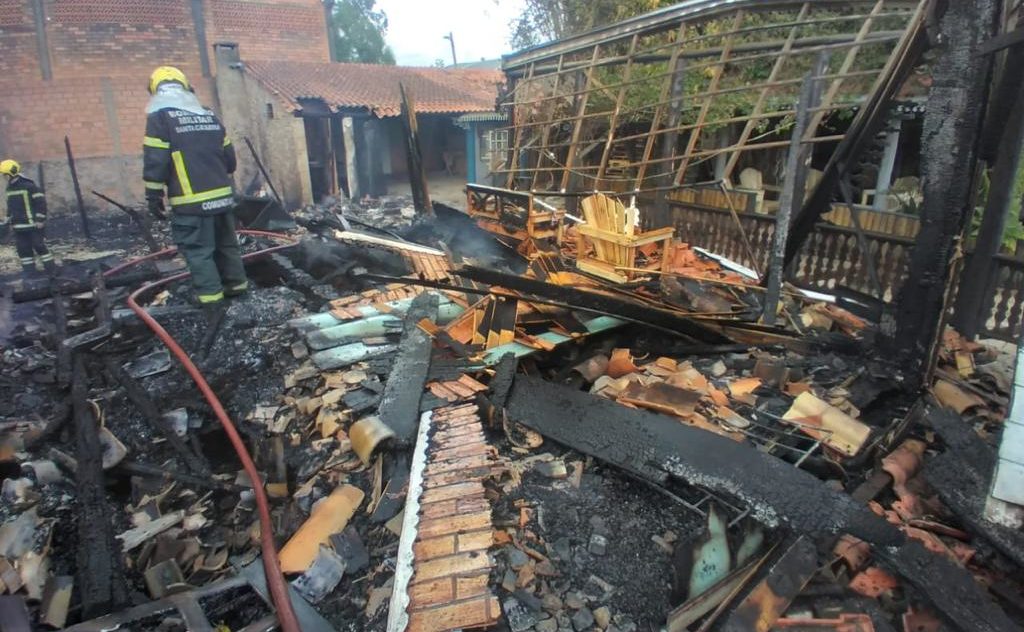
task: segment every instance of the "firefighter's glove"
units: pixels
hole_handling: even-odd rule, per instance
[[[164,201],[162,197],[153,197],[147,199],[149,213],[161,221],[166,220]]]

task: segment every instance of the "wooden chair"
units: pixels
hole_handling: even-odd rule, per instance
[[[578,233],[577,267],[581,270],[618,283],[628,282],[639,274],[636,270],[637,252],[640,247],[657,242],[662,243],[661,271],[667,270],[669,252],[674,234],[674,228],[668,227],[647,232],[636,232],[638,210],[634,208],[627,209],[617,200],[601,194],[596,194],[582,200],[581,205],[586,223],[577,227]],[[595,256],[588,256],[587,241],[593,244]]]

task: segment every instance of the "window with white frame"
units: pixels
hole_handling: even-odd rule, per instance
[[[482,161],[490,165],[501,164],[506,161],[509,147],[508,143],[509,135],[507,129],[492,129],[487,131],[485,137],[484,150],[481,157]]]

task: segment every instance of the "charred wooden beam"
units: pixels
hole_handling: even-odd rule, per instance
[[[976,55],[977,48],[994,35],[1000,2],[996,0],[964,0],[949,3],[941,21],[942,43],[933,74],[933,83],[924,122],[922,164],[924,200],[921,215],[921,226],[910,259],[908,277],[900,293],[896,319],[895,350],[905,365],[912,382],[922,383],[925,379],[943,320],[951,271],[976,196],[979,142],[992,64],[990,57]]]
[[[395,432],[397,445],[408,448],[415,440],[419,417],[419,405],[429,371],[432,344],[430,336],[419,327],[418,323],[424,319],[436,320],[438,308],[438,296],[433,293],[422,293],[413,300],[404,318],[404,329],[397,356],[383,392],[378,412],[379,419]]]
[[[357,277],[364,280],[386,283],[402,283],[442,290],[463,293],[469,295],[490,295],[498,297],[521,300],[540,305],[545,305],[598,315],[608,315],[607,311],[599,307],[584,305],[577,302],[549,299],[531,295],[525,299],[520,293],[506,290],[496,287],[482,288],[450,284],[422,279],[373,274],[364,274]],[[693,342],[690,337],[676,329],[661,326],[650,321],[632,318],[619,314],[614,314],[615,318],[654,329]],[[705,345],[697,348],[706,349],[711,348]]]
[[[821,84],[817,78],[827,70],[828,54],[820,54],[813,69],[805,78],[797,108],[786,165],[786,169],[772,243],[771,259],[768,266],[767,285],[763,322],[771,326],[775,323],[783,280],[786,248],[793,209],[805,197],[806,179],[810,167],[811,147],[803,144],[804,136],[811,122],[811,109],[816,107],[821,98]],[[728,192],[725,199],[729,200]]]
[[[784,264],[787,268],[796,257],[821,215],[829,210],[839,183],[883,128],[888,118],[892,101],[904,84],[929,46],[924,17],[919,14],[909,26],[909,36],[903,40],[902,46],[895,52],[881,83],[859,112],[826,166],[818,184],[793,220],[787,245]]]
[[[925,462],[924,477],[934,486],[943,501],[971,532],[979,534],[1010,559],[1024,567],[1024,535],[1018,530],[991,522],[984,517],[985,504],[991,489],[992,477],[997,465],[998,455],[958,414],[951,410],[931,405],[925,414],[927,421],[940,437],[948,449],[943,453]]]
[[[91,190],[92,194],[107,202],[127,214],[132,221],[136,224],[142,237],[151,253],[156,253],[161,249],[159,244],[153,235],[151,228],[151,222],[148,216],[111,198],[95,190]]]
[[[612,316],[621,316],[634,322],[650,325],[707,343],[729,343],[729,339],[712,328],[680,313],[605,293],[578,288],[551,284],[524,277],[471,266],[465,266],[456,271],[460,277],[524,293],[557,300],[570,305],[576,305]]]
[[[159,271],[154,270],[122,275],[106,280],[106,287],[111,288],[132,286],[139,285],[160,276]],[[50,286],[17,290],[12,295],[12,302],[20,303],[50,298],[51,294]],[[93,287],[93,282],[87,279],[70,283],[59,284],[58,291],[65,295],[75,294],[90,291]]]
[[[160,412],[156,404],[142,386],[128,374],[126,370],[112,357],[106,357],[104,363],[105,368],[113,380],[121,385],[125,390],[126,396],[142,415],[144,420],[156,431],[161,435],[182,459],[189,469],[201,475],[210,474],[210,466],[203,456],[191,450],[182,438],[176,433],[171,425]]]
[[[77,584],[82,606],[82,617],[87,618],[101,615],[127,604],[127,588],[121,565],[121,550],[114,537],[111,520],[114,513],[105,495],[102,455],[98,431],[98,422],[88,401],[88,378],[82,354],[75,354],[73,361],[71,397],[73,406],[77,469],[76,474],[77,487],[76,514],[78,529],[77,570]]]
[[[423,160],[415,109],[415,105],[412,95],[408,93],[404,85],[400,84],[401,102],[401,118],[405,134],[408,166],[411,190],[415,208],[423,216],[434,216],[428,189],[425,166]]]
[[[984,214],[972,255],[967,261],[961,277],[969,282],[960,284],[954,311],[953,326],[966,338],[975,339],[988,317],[989,298],[992,288],[991,280],[996,270],[996,256],[1000,251],[1014,191],[1024,140],[1024,82],[1021,71],[1024,66],[1024,46],[1017,46],[1008,52],[998,92],[1001,96],[990,109],[986,126],[998,140]]]
[[[816,538],[848,533],[873,545],[875,559],[889,571],[899,575],[953,625],[966,632],[1007,632],[1018,629],[969,572],[945,557],[929,552],[920,543],[907,539],[903,533],[847,494],[831,490],[814,476],[757,449],[722,436],[679,423],[674,417],[628,408],[610,400],[549,383],[541,379],[519,375],[515,380],[507,408],[511,418],[548,438],[658,484],[675,476],[716,492],[735,497],[768,519],[780,523],[797,534]]]
[[[69,137],[65,135],[64,140],[68,165],[71,177],[79,214],[82,226],[83,233],[87,239],[91,239],[91,234],[89,221],[81,189],[74,157],[70,142]]]
[[[744,600],[740,602],[721,628],[725,632],[768,632],[819,569],[817,550],[813,540],[800,535],[772,567],[765,578],[754,587]]]

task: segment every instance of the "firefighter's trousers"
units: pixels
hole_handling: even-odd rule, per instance
[[[229,296],[239,295],[247,290],[248,284],[235,231],[233,211],[229,210],[215,215],[187,215],[175,214],[171,220],[172,237],[188,266],[199,301],[204,304],[215,303]]]

